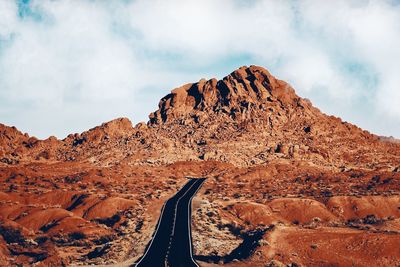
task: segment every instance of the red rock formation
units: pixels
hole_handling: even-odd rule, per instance
[[[63,140],[58,140],[54,137],[44,140],[29,137],[12,128],[2,126],[4,132],[1,136],[2,148],[0,152],[0,161],[4,164],[28,163],[34,161],[86,161],[107,166],[124,161],[134,164],[160,164],[171,163],[181,160],[216,160],[231,163],[238,166],[246,166],[262,164],[272,160],[302,160],[325,167],[348,168],[355,166],[366,168],[382,168],[393,169],[398,167],[400,144],[377,136],[332,116],[324,115],[307,100],[297,96],[291,86],[285,82],[277,79],[263,68],[254,66],[240,68],[221,80],[204,80],[175,89],[160,101],[159,109],[151,114],[148,126],[142,123],[133,127],[128,119],[122,118],[111,121],[81,134],[72,134]],[[369,163],[372,156],[380,159],[374,164]],[[346,152],[339,148],[346,147]]]
[[[252,110],[263,110],[269,103],[277,100],[287,107],[296,105],[302,100],[295,93],[293,89],[286,82],[278,80],[262,67],[252,66],[250,67],[242,67],[221,80],[212,79],[207,81],[203,79],[196,83],[187,84],[174,90],[168,95],[161,99],[158,110],[150,115],[150,123],[154,124],[171,122],[174,118],[180,120],[190,117],[195,118],[205,116],[211,112],[220,112],[228,114],[234,118],[240,120],[244,118],[243,114],[250,114]]]

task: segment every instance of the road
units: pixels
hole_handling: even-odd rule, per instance
[[[192,199],[204,182],[205,178],[198,179],[190,179],[174,196],[167,200],[162,209],[156,229],[152,239],[147,247],[143,256],[132,266],[139,267],[163,267],[167,266],[174,267],[192,267],[199,266],[192,257],[191,218],[191,207]]]

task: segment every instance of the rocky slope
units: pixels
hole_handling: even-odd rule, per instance
[[[141,123],[133,127],[128,119],[117,119],[83,133],[70,135],[63,140],[57,140],[53,137],[43,140],[38,140],[9,127],[2,126],[2,139],[1,162],[8,164],[13,164],[47,160],[52,161],[85,161],[106,166],[126,161],[132,164],[161,164],[172,163],[178,160],[216,160],[233,164],[237,166],[249,166],[268,163],[272,160],[290,161],[301,160],[320,166],[332,168],[344,168],[361,167],[369,169],[381,168],[390,170],[396,168],[399,161],[399,144],[388,139],[381,138],[335,117],[323,114],[307,100],[300,98],[286,82],[277,79],[261,67],[252,66],[240,68],[221,80],[204,80],[175,89],[160,101],[159,109],[150,115],[148,124]]]
[[[240,68],[219,81],[212,79],[208,81],[202,80],[197,83],[185,85],[174,90],[160,101],[159,109],[150,115],[150,127],[156,131],[158,135],[174,140],[181,140],[182,146],[196,152],[191,158],[209,159],[232,163],[237,166],[248,166],[267,163],[272,160],[302,160],[321,166],[341,168],[350,168],[354,166],[366,168],[381,168],[394,169],[399,159],[398,145],[393,142],[383,141],[379,137],[332,116],[324,115],[308,101],[297,96],[289,84],[274,77],[266,70],[260,67],[253,66]],[[379,166],[372,166],[370,157],[373,157]],[[188,159],[182,156],[182,160]]]
[[[238,69],[221,80],[202,80],[179,87],[161,99],[158,110],[149,115],[149,122],[134,125],[126,118],[116,119],[79,134],[72,134],[61,140],[51,137],[43,141],[22,133],[15,128],[0,124],[0,265],[27,265],[58,266],[65,264],[131,263],[141,255],[155,227],[162,203],[185,182],[184,176],[210,177],[193,202],[193,237],[195,254],[202,266],[213,266],[222,263],[229,266],[363,266],[397,266],[400,262],[400,205],[400,143],[392,139],[379,137],[342,120],[322,113],[307,100],[298,96],[290,85],[276,78],[263,68],[251,66]],[[349,256],[345,258],[332,255],[330,251]]]

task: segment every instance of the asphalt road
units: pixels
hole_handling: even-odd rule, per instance
[[[143,256],[132,266],[141,267],[163,267],[167,266],[174,267],[190,267],[199,266],[194,260],[192,254],[191,225],[191,205],[192,199],[204,182],[205,178],[190,179],[188,183],[164,204],[156,229],[152,239],[147,247]]]

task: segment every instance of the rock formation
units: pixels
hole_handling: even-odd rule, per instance
[[[177,88],[160,100],[158,110],[149,115],[150,119],[146,126],[143,122],[132,128],[130,120],[123,118],[109,122],[81,134],[72,134],[63,140],[52,138],[41,140],[24,135],[13,128],[5,128],[2,139],[4,143],[1,153],[1,161],[5,164],[13,164],[35,160],[66,161],[88,161],[105,166],[126,160],[134,164],[161,164],[172,163],[179,160],[216,160],[233,164],[237,166],[249,166],[266,163],[272,160],[304,160],[317,165],[336,168],[342,168],[356,166],[366,168],[395,168],[399,158],[398,152],[399,144],[372,134],[338,118],[325,115],[312,105],[309,101],[298,96],[290,85],[276,78],[263,68],[254,66],[240,68],[221,80],[203,80]],[[370,157],[380,158],[371,166]],[[341,148],[346,147],[345,153]]]

